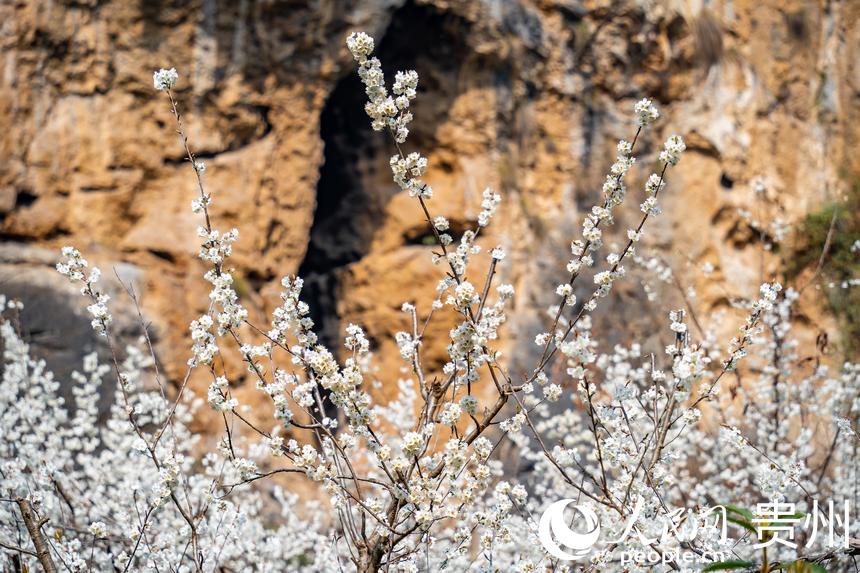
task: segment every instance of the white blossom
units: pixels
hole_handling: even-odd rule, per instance
[[[686,146],[682,138],[676,134],[667,139],[664,145],[664,149],[660,154],[659,158],[662,163],[666,165],[677,165],[680,159],[680,155],[686,150]]]
[[[403,437],[402,448],[403,452],[408,456],[415,456],[419,454],[423,447],[424,443],[424,438],[420,433],[414,432],[409,432]]]
[[[642,99],[634,105],[634,112],[637,118],[637,121],[640,126],[646,126],[652,123],[658,119],[660,115],[658,110],[651,100],[647,99]]]
[[[161,91],[173,88],[178,80],[178,74],[175,68],[165,69],[163,68],[153,73],[153,82],[155,89]]]

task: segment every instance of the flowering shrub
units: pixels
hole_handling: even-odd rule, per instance
[[[535,338],[541,358],[524,377],[508,371],[495,346],[515,289],[495,282],[506,253],[496,246],[480,283],[469,280],[479,232],[491,222],[502,197],[487,188],[476,227],[455,240],[444,217],[432,215],[432,188],[423,180],[428,160],[417,152],[404,153],[419,79],[415,71],[397,72],[390,93],[370,36],[357,32],[346,40],[367,93],[366,111],[374,130],[390,132],[396,151],[390,162],[393,180],[418,203],[437,242],[433,260],[442,270],[431,308],[402,304],[413,328],[395,335],[401,357],[413,378],[401,381],[398,400],[378,405],[366,390],[373,377],[370,345],[360,325],[347,325],[343,349],[326,348],[318,341],[298,277],[287,277],[270,325],[253,325],[233,285],[229,259],[239,231],[216,229],[203,179],[205,168],[188,145],[173,90],[179,78],[175,69],[156,71],[152,82],[168,98],[199,192],[191,207],[200,217],[200,258],[210,266],[204,277],[212,286],[208,311],[191,323],[188,376],[170,393],[154,366],[144,324],[141,344],[117,349],[107,295],[99,289],[99,274],[74,247],[64,247],[58,271],[82,288],[95,331],[104,338],[112,359],[106,365],[90,354],[74,378],[74,405],[66,405],[58,394],[59,382],[33,357],[16,327],[20,303],[0,298],[4,365],[0,396],[0,539],[4,570],[231,571],[564,571],[574,566],[538,539],[540,512],[553,502],[571,498],[600,520],[602,538],[580,563],[595,571],[745,569],[767,571],[803,556],[808,565],[845,562],[857,547],[834,542],[820,551],[773,541],[777,533],[763,531],[760,502],[798,502],[798,516],[817,517],[814,501],[829,498],[857,503],[860,367],[850,364],[833,373],[792,340],[792,308],[799,291],[765,283],[752,301],[738,302],[748,316],[726,348],[710,333],[690,330],[691,308],[669,312],[664,355],[646,354],[640,344],[603,349],[592,331],[592,315],[632,262],[666,275],[635,252],[650,218],[660,214],[659,198],[686,148],[681,136],[669,136],[657,158],[658,171],[648,176],[638,218],[621,249],[604,253],[604,234],[627,195],[626,179],[640,135],[661,117],[647,98],[634,105],[633,138],[617,144],[617,156],[603,185],[603,199],[584,218],[581,237],[572,241],[567,281],[557,286],[546,330]],[[264,427],[243,417],[230,380],[218,360],[224,345],[236,345],[259,391],[272,400],[273,419]],[[224,420],[224,434],[215,451],[199,456],[200,440],[188,427],[198,408],[209,406]],[[304,503],[278,485],[277,474],[303,475],[327,494],[326,503]],[[510,441],[534,470],[522,476],[507,475],[498,454],[501,441]],[[458,317],[447,341],[424,341],[429,321],[443,311]],[[423,345],[446,343],[448,362],[432,377],[422,365]],[[98,423],[96,399],[110,373],[119,381],[107,422]],[[205,401],[192,395],[187,385],[193,368],[212,376]],[[578,301],[573,287],[587,269],[595,269],[589,294]],[[618,556],[630,551],[656,553],[659,563],[632,562]],[[742,360],[752,380],[725,390]],[[708,518],[723,505],[723,522]],[[736,540],[721,534],[730,522]]]

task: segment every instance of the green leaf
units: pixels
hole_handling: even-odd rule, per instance
[[[733,505],[727,504],[723,504],[727,512],[734,513],[742,516],[748,521],[752,521],[754,518],[754,514],[749,510],[745,508]]]
[[[747,521],[746,520],[731,516],[727,516],[727,521],[731,522],[744,528],[756,535],[758,534],[756,527]]]
[[[798,560],[788,566],[786,570],[787,573],[828,573],[826,569],[820,564],[812,563],[802,560]]]
[[[756,567],[756,563],[743,560],[728,560],[726,561],[716,562],[706,566],[702,569],[703,573],[714,571],[720,571],[736,569],[748,569]]]

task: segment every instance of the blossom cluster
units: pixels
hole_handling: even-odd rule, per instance
[[[379,131],[386,128],[390,130],[398,143],[403,143],[407,138],[409,131],[407,127],[413,118],[409,110],[410,102],[417,96],[418,74],[413,70],[397,72],[392,89],[393,95],[389,95],[379,59],[370,56],[374,48],[374,41],[366,33],[352,33],[347,39],[347,46],[354,58],[359,64],[359,75],[366,88],[366,93],[369,100],[365,107],[365,111],[371,119],[373,129]]]
[[[178,80],[178,74],[175,68],[165,69],[163,68],[153,73],[153,83],[156,90],[163,91],[173,88]]]
[[[427,159],[421,156],[416,151],[404,157],[400,155],[395,155],[391,157],[390,164],[395,183],[403,190],[408,192],[410,196],[415,197],[417,196],[428,199],[432,197],[432,188],[419,178],[425,174],[428,164]]]
[[[650,99],[643,99],[635,104],[634,111],[638,124],[644,127],[656,121],[660,116],[659,110],[657,108]]]
[[[113,320],[107,305],[110,300],[110,296],[97,290],[96,285],[100,281],[101,273],[99,267],[93,267],[88,270],[88,262],[83,258],[78,250],[66,245],[61,252],[63,260],[56,265],[57,271],[62,275],[68,278],[70,282],[82,284],[81,293],[90,299],[91,303],[87,306],[87,310],[92,317],[91,325],[96,333],[102,336],[107,336],[109,326]]]

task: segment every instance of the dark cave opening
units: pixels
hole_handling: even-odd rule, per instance
[[[324,161],[317,186],[316,207],[307,252],[298,272],[305,281],[303,297],[310,307],[310,314],[322,343],[331,348],[337,347],[340,326],[337,312],[338,282],[338,269],[363,258],[372,235],[367,225],[368,211],[375,211],[369,189],[364,187],[360,173],[363,164],[373,163],[373,155],[380,152],[384,141],[379,134],[372,131],[364,111],[364,89],[356,74],[349,74],[339,82],[327,101],[320,119],[320,134],[324,144]]]
[[[338,348],[343,334],[337,307],[340,285],[339,276],[343,269],[366,256],[379,222],[384,219],[386,204],[398,190],[391,179],[389,159],[396,149],[390,137],[384,132],[374,132],[364,111],[366,92],[354,68],[350,66],[328,98],[320,118],[320,135],[324,143],[324,161],[317,186],[317,203],[307,252],[298,272],[305,281],[303,299],[308,303],[320,342],[333,349]],[[412,108],[414,115],[408,147],[426,152],[434,146],[435,118],[444,117],[459,88],[457,78],[469,51],[466,47],[469,25],[462,18],[409,2],[396,12],[375,52],[390,84],[397,70],[415,69],[420,73],[419,95]],[[404,243],[413,243],[415,238],[404,238]]]

